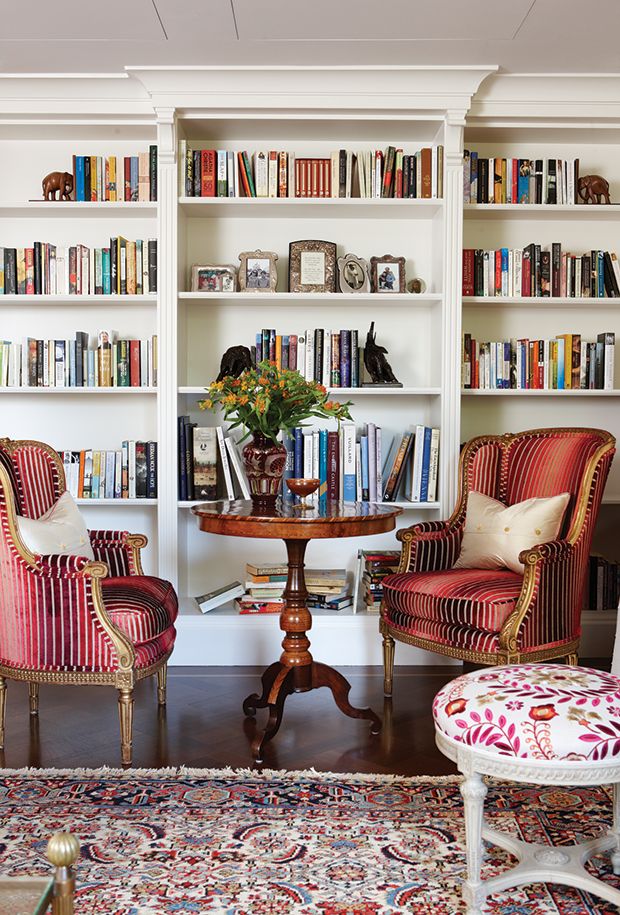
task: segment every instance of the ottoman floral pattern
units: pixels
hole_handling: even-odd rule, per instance
[[[610,674],[587,668],[549,664],[501,666],[460,676],[442,689],[435,698],[433,708],[436,729],[449,739],[500,756],[537,760],[589,762],[620,757],[620,679]]]

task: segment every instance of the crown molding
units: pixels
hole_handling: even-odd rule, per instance
[[[577,119],[604,125],[605,121],[620,118],[620,74],[564,74],[496,74],[489,77],[480,88],[472,102],[467,118],[468,126],[499,120],[504,126],[544,122],[548,125],[560,122],[568,123]]]

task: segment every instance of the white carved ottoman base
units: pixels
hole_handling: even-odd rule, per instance
[[[467,905],[467,915],[482,915],[486,896],[520,885],[547,882],[569,885],[620,906],[620,891],[592,875],[584,866],[591,856],[610,850],[613,873],[620,876],[620,678],[596,671],[557,665],[521,665],[474,672],[455,679],[437,694],[433,706],[437,747],[455,762],[464,779],[460,789],[464,800],[467,876],[462,893]],[[606,835],[575,845],[557,847],[527,843],[485,825],[483,808],[487,790],[483,775],[521,783],[564,786],[613,785],[613,826]],[[488,880],[481,880],[481,867],[484,855],[483,839],[516,856],[518,865]]]

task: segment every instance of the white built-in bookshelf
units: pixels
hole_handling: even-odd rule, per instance
[[[217,374],[222,353],[233,344],[251,345],[262,327],[293,334],[314,328],[357,328],[361,344],[372,320],[402,389],[333,389],[333,397],[350,399],[356,426],[375,421],[389,438],[419,423],[441,428],[438,501],[421,505],[402,500],[398,527],[448,517],[455,503],[459,444],[476,434],[558,425],[597,425],[620,435],[620,374],[612,391],[461,391],[461,346],[463,330],[489,340],[536,334],[620,332],[620,310],[610,299],[465,299],[461,297],[462,248],[558,242],[574,250],[620,249],[620,79],[603,89],[610,96],[609,109],[594,116],[583,101],[565,125],[553,103],[553,85],[531,111],[532,87],[525,81],[519,105],[492,68],[395,68],[263,70],[259,69],[131,69],[119,100],[117,82],[59,80],[54,105],[38,97],[34,80],[24,80],[4,99],[0,84],[0,169],[12,179],[3,183],[0,204],[0,243],[25,246],[34,240],[100,246],[112,236],[158,239],[158,294],[147,296],[6,296],[0,302],[4,340],[31,336],[69,338],[78,330],[115,329],[121,338],[159,336],[158,389],[2,389],[2,434],[17,438],[40,438],[59,448],[118,448],[122,439],[156,440],[159,444],[157,500],[81,500],[88,525],[147,533],[146,571],[174,581],[182,603],[175,663],[212,664],[264,664],[276,657],[280,638],[277,616],[241,617],[228,607],[201,615],[190,598],[245,576],[245,561],[272,562],[284,559],[283,543],[232,539],[200,533],[189,501],[179,501],[177,478],[177,416],[188,414],[201,425],[217,425],[218,417],[198,410],[197,401]],[[240,150],[285,149],[308,156],[329,155],[335,149],[383,149],[390,144],[412,150],[441,143],[445,151],[442,200],[189,198],[180,193],[178,151],[182,139],[191,147]],[[486,155],[579,156],[581,173],[599,172],[610,179],[613,207],[462,205],[462,153],[465,146]],[[288,242],[304,239],[335,241],[340,254],[405,256],[407,278],[424,278],[424,294],[288,294]],[[158,142],[158,203],[32,203],[40,194],[40,179],[51,170],[70,170],[71,154],[128,156]],[[311,634],[317,658],[339,665],[381,662],[377,615],[345,612],[319,615]],[[238,264],[238,253],[259,248],[279,254],[276,293],[199,293],[190,291],[191,264]],[[394,535],[313,543],[308,548],[307,565],[353,568],[357,548],[395,548]],[[620,499],[620,470],[613,466],[600,529],[609,536]],[[402,663],[437,663],[436,657],[411,649],[398,657]],[[591,629],[602,640],[613,622],[608,615],[594,618]],[[589,98],[600,98],[601,88],[593,83]],[[24,96],[15,117],[15,92]]]

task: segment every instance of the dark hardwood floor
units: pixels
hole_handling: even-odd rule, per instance
[[[434,693],[461,671],[459,667],[397,667],[392,702],[383,699],[381,668],[341,668],[352,685],[350,698],[354,705],[369,706],[384,719],[382,734],[371,737],[368,723],[343,716],[335,706],[331,693],[326,689],[290,696],[286,702],[282,727],[264,751],[264,766],[271,768],[329,770],[339,772],[368,772],[410,775],[451,774],[457,770],[435,747],[431,708]],[[244,718],[241,707],[243,699],[260,686],[259,671],[249,668],[171,668],[169,672],[167,708],[158,711],[155,679],[137,685],[134,720],[134,766],[148,768],[184,765],[195,767],[251,766],[250,744],[256,724]],[[29,718],[27,685],[8,681],[5,751],[0,751],[0,766],[8,768],[31,767],[77,767],[120,766],[120,753],[116,693],[112,688],[41,686],[39,718]],[[265,723],[264,712],[257,712],[257,722]]]

